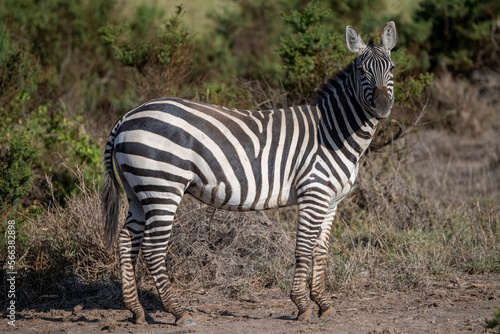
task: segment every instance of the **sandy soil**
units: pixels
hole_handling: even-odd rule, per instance
[[[429,282],[422,288],[410,291],[363,291],[346,294],[331,295],[337,310],[337,315],[325,320],[316,318],[302,324],[293,320],[296,313],[295,307],[286,295],[280,290],[266,290],[243,298],[231,299],[221,297],[215,292],[204,292],[182,297],[183,302],[190,311],[198,324],[191,327],[175,327],[173,316],[158,309],[148,311],[151,317],[149,325],[134,325],[131,320],[131,313],[119,306],[115,309],[84,309],[79,305],[75,305],[73,309],[53,309],[47,312],[28,310],[17,313],[16,328],[8,326],[6,319],[0,328],[2,332],[23,333],[240,333],[371,333],[494,333],[494,330],[486,330],[484,326],[485,318],[492,318],[493,308],[500,306],[500,274],[461,277],[448,282]]]

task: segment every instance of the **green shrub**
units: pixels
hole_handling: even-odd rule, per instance
[[[5,129],[9,127],[8,123],[12,120],[13,116],[16,117],[23,112],[27,105],[29,105],[30,96],[37,88],[42,79],[41,76],[41,67],[37,60],[22,43],[17,42],[4,24],[0,24],[0,116],[3,120],[0,130],[0,136],[5,136]]]
[[[112,103],[114,96],[125,96],[126,90],[121,82],[113,79],[111,69],[115,66],[109,58],[108,51],[99,41],[98,28],[108,22],[115,20],[114,1],[103,1],[92,0],[81,2],[53,0],[8,0],[0,3],[0,90],[0,116],[3,120],[0,126],[0,146],[6,145],[8,138],[26,131],[35,149],[41,154],[33,161],[37,167],[35,179],[43,179],[45,173],[53,176],[57,196],[62,202],[64,196],[76,189],[75,178],[61,163],[66,163],[73,166],[86,164],[89,178],[100,176],[101,145],[95,135],[100,130],[88,131],[90,125],[97,123],[114,109]],[[40,200],[44,194],[38,181],[33,189],[37,195],[32,198]]]
[[[494,315],[493,319],[486,319],[486,323],[485,327],[493,329],[496,328],[499,334],[500,332],[500,308],[495,308],[494,311]]]
[[[84,175],[87,180],[99,180],[102,176],[101,166],[102,162],[101,156],[102,150],[100,143],[89,135],[85,129],[86,124],[82,115],[76,115],[71,118],[64,117],[64,108],[44,105],[38,108],[25,123],[28,132],[31,137],[40,139],[34,145],[44,158],[38,162],[42,169],[51,176],[54,183],[54,189],[55,199],[59,202],[64,202],[64,197],[78,190],[77,176],[69,170],[67,166],[80,166],[85,165],[85,171]]]
[[[29,48],[31,53],[40,59],[41,64],[46,68],[55,66],[60,71],[64,71],[64,67],[95,60],[81,57],[83,53],[99,55],[102,50],[97,42],[97,29],[111,19],[116,2],[113,0],[109,1],[89,0],[84,2],[78,1],[54,0],[5,0],[0,7],[0,17],[7,25],[10,31],[19,32],[23,35],[15,37]]]
[[[18,57],[14,60],[14,71],[18,68],[21,73],[29,74],[34,72],[32,68],[37,69],[39,83],[36,87],[28,81],[22,83],[23,88],[32,98],[32,107],[59,98],[73,95],[80,90],[80,84],[84,84],[87,78],[95,77],[97,71],[103,76],[109,64],[106,59],[106,50],[98,41],[98,28],[113,17],[115,1],[107,1],[103,2],[98,0],[81,1],[49,0],[7,0],[0,4],[0,20],[5,26],[11,38],[11,43],[17,47],[21,55],[25,54],[30,56]],[[74,101],[65,101],[72,109]],[[86,89],[86,93],[90,95],[94,91]],[[95,83],[88,88],[96,87]]]
[[[182,20],[184,10],[182,6],[178,6],[175,13],[160,26],[154,24],[156,20],[161,20],[161,13],[156,15],[153,6],[150,11],[149,20],[143,20],[147,7],[139,6],[134,23],[109,24],[99,29],[100,37],[103,42],[112,48],[114,57],[123,65],[134,68],[141,75],[135,77],[141,99],[149,99],[169,95],[176,95],[179,86],[185,84],[191,68],[191,56],[192,50],[190,33]]]
[[[403,43],[408,46],[412,46],[415,51],[419,53],[419,58],[425,60],[422,64],[426,69],[429,65],[434,68],[441,66],[455,71],[467,72],[477,67],[498,65],[498,56],[496,56],[500,42],[500,30],[496,28],[497,18],[500,14],[500,3],[496,0],[422,0],[414,18],[414,22],[405,27],[403,35]]]
[[[408,112],[414,111],[417,107],[417,103],[420,99],[425,89],[432,86],[433,74],[426,72],[422,73],[417,65],[418,63],[415,56],[410,53],[404,46],[391,53],[391,57],[395,64],[394,74],[395,96],[395,104],[401,106]]]
[[[275,46],[278,45],[286,27],[285,23],[279,17],[282,12],[287,12],[292,9],[302,7],[301,1],[281,0],[277,1],[255,0],[239,0],[233,4],[224,6],[217,12],[209,14],[215,24],[215,31],[205,35],[201,51],[208,56],[209,66],[216,70],[232,65],[228,74],[247,80],[265,80],[273,85],[279,85],[278,77],[282,74],[279,56],[275,51]],[[214,35],[220,41],[219,49],[212,49],[212,40]],[[210,55],[215,51],[224,56],[219,59]]]
[[[306,6],[303,12],[293,11],[288,15],[283,16],[284,20],[291,29],[291,34],[282,38],[279,52],[285,71],[284,86],[295,99],[309,97],[320,84],[346,64],[348,60],[353,58],[345,47],[345,39],[341,33],[332,33],[325,19],[332,14],[317,3],[313,1]]]
[[[31,182],[33,173],[31,169],[32,164],[37,155],[37,153],[33,147],[26,133],[25,132],[12,136],[9,140],[9,147],[6,154],[1,158],[0,165],[0,206],[2,210],[9,206],[16,205],[20,199],[27,195],[30,191],[31,187]]]

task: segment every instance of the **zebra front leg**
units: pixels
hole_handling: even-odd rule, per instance
[[[309,294],[307,290],[307,275],[311,262],[314,247],[321,230],[321,226],[327,213],[328,203],[324,203],[316,196],[303,196],[299,201],[296,248],[295,253],[296,261],[296,265],[291,294],[291,298],[298,308],[298,313],[297,320],[301,321],[308,320],[312,314],[312,309],[309,304],[310,303]]]
[[[155,216],[153,213],[146,223],[145,231],[142,246],[142,252],[147,264],[149,270],[152,275],[165,311],[172,313],[175,317],[175,323],[179,326],[185,326],[196,325],[196,323],[191,317],[187,310],[182,308],[175,294],[174,290],[167,274],[165,261],[168,241],[170,236],[173,218],[173,214],[166,216]],[[168,212],[169,211],[154,210],[157,212]]]
[[[307,274],[310,266],[313,243],[306,240],[300,240],[299,236],[297,236],[297,243],[295,253],[296,261],[296,265],[292,287],[291,293],[290,297],[297,307],[298,311],[297,320],[302,321],[308,320],[312,314],[312,309],[309,305],[309,300],[307,290]]]
[[[119,235],[119,250],[122,290],[122,296],[125,307],[133,313],[133,319],[136,324],[142,324],[146,323],[146,314],[138,299],[138,295],[134,268],[142,238],[144,227],[144,215],[140,207],[131,201],[127,220]]]
[[[312,310],[310,304],[309,294],[307,290],[307,274],[310,267],[314,249],[318,239],[322,234],[322,226],[326,221],[330,220],[331,214],[329,197],[322,192],[311,191],[312,187],[309,185],[306,190],[298,199],[297,241],[295,248],[295,257],[296,261],[292,289],[290,296],[293,302],[297,305],[298,311],[297,320],[302,321],[310,319],[312,314]],[[320,184],[317,189],[322,189]],[[329,235],[329,228],[326,234]]]
[[[319,316],[322,318],[335,314],[334,308],[331,303],[325,295],[325,269],[328,253],[328,243],[330,235],[331,227],[336,210],[336,208],[334,208],[322,224],[320,233],[314,248],[312,258],[313,263],[312,268],[311,298],[319,307]]]

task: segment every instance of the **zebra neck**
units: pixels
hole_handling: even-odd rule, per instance
[[[316,102],[321,116],[319,122],[319,130],[326,139],[330,142],[336,143],[334,150],[338,149],[347,148],[357,155],[358,160],[370,144],[376,129],[378,122],[375,118],[369,116],[364,110],[355,93],[355,80],[351,65],[348,68],[326,82],[317,93],[318,97]]]

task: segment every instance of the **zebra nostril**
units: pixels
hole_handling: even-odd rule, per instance
[[[388,91],[386,87],[381,87],[383,88],[376,88],[374,91],[372,103],[376,108],[387,108],[388,105],[391,104],[391,100]]]

